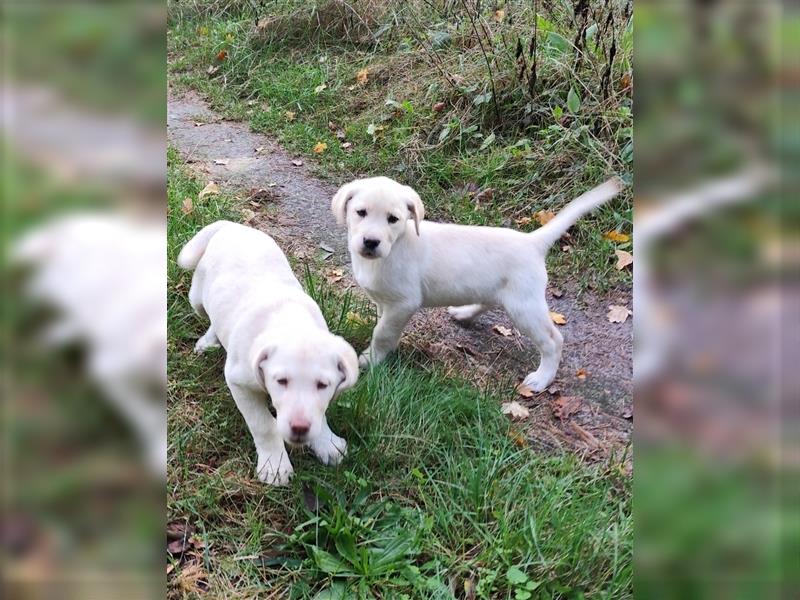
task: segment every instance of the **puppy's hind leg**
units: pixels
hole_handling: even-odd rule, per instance
[[[189,302],[196,314],[204,318],[207,318],[207,314],[202,303],[202,274],[196,272],[193,277],[188,296]]]
[[[471,304],[473,305],[455,306],[451,306],[447,309],[449,314],[457,321],[464,323],[468,323],[488,309],[488,306],[481,304]]]
[[[198,339],[194,349],[195,353],[202,353],[209,349],[220,347],[220,343],[212,325],[202,337]]]
[[[540,364],[537,370],[528,374],[524,380],[524,384],[536,392],[540,392],[547,388],[555,377],[561,358],[563,343],[563,336],[553,323],[550,317],[543,290],[540,298],[526,300],[521,298],[503,305],[520,331],[532,339],[540,353],[541,357]]]

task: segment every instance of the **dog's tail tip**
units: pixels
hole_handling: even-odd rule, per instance
[[[194,270],[205,252],[207,246],[211,239],[222,227],[231,223],[230,221],[221,220],[210,224],[199,231],[183,248],[179,254],[177,261],[178,266],[185,270]]]

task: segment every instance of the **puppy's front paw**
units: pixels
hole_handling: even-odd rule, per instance
[[[287,485],[293,473],[293,469],[287,453],[283,450],[282,452],[265,453],[259,455],[258,463],[256,473],[257,477],[260,481],[269,485]]]
[[[220,344],[217,342],[210,342],[206,340],[204,335],[204,337],[199,338],[194,348],[194,352],[197,354],[201,354],[210,349],[219,348]]]
[[[347,444],[345,440],[338,436],[331,434],[331,436],[323,436],[313,441],[310,445],[315,454],[323,464],[334,466],[339,464],[343,459],[347,452]]]
[[[375,364],[372,358],[372,353],[370,347],[360,354],[358,360],[360,369],[367,369],[371,364]]]

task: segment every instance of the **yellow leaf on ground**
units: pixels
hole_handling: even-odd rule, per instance
[[[513,330],[504,326],[500,325],[494,325],[493,330],[497,333],[505,337],[512,336]]]
[[[632,314],[630,310],[624,306],[616,305],[609,305],[609,311],[607,315],[609,322],[616,323],[623,323],[627,320],[628,316]]]
[[[518,225],[527,225],[531,223],[532,222],[532,218],[527,216],[519,218],[514,221]]]
[[[626,234],[615,231],[610,231],[603,235],[604,238],[614,242],[626,242],[630,240],[630,236]]]
[[[296,113],[292,111],[285,111],[284,115],[287,121],[292,122],[295,120]]]
[[[369,73],[367,67],[358,71],[356,75],[356,81],[361,85],[365,85],[368,81]]]
[[[521,396],[526,398],[530,398],[534,396],[535,392],[529,387],[523,383],[519,383],[515,388],[516,392]]]
[[[189,214],[193,212],[193,200],[189,197],[185,197],[182,203],[181,211],[185,214]]]
[[[555,217],[554,213],[550,211],[538,211],[534,213],[534,216],[540,225],[544,225],[550,221]]]
[[[576,371],[576,376],[578,379],[585,380],[588,374],[586,370],[583,368],[581,368]]]
[[[314,93],[317,94],[318,94],[327,89],[327,85],[323,83],[319,85],[314,88]]]
[[[207,196],[219,194],[219,188],[217,184],[213,181],[209,181],[202,191],[198,194],[198,199],[202,200],[203,198]]]
[[[501,9],[499,9],[494,12],[493,17],[494,20],[499,23],[500,22],[504,19],[505,14],[505,10]]]
[[[556,312],[550,311],[549,314],[551,319],[555,324],[562,325],[566,323],[566,319],[564,315]]]
[[[633,255],[627,251],[619,250],[615,250],[615,254],[618,260],[617,259],[616,269],[621,270],[628,266],[633,264]]]
[[[322,142],[317,142],[313,148],[313,152],[317,154],[320,154],[324,152],[327,148],[328,147],[326,143]]]
[[[506,414],[516,419],[521,419],[529,417],[529,409],[521,405],[516,401],[511,402],[507,402],[502,404],[501,410],[503,414]]]

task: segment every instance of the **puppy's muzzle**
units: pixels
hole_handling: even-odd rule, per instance
[[[373,239],[369,238],[364,238],[362,248],[360,252],[362,256],[369,258],[377,258],[379,255],[377,249],[380,244],[380,240]]]

